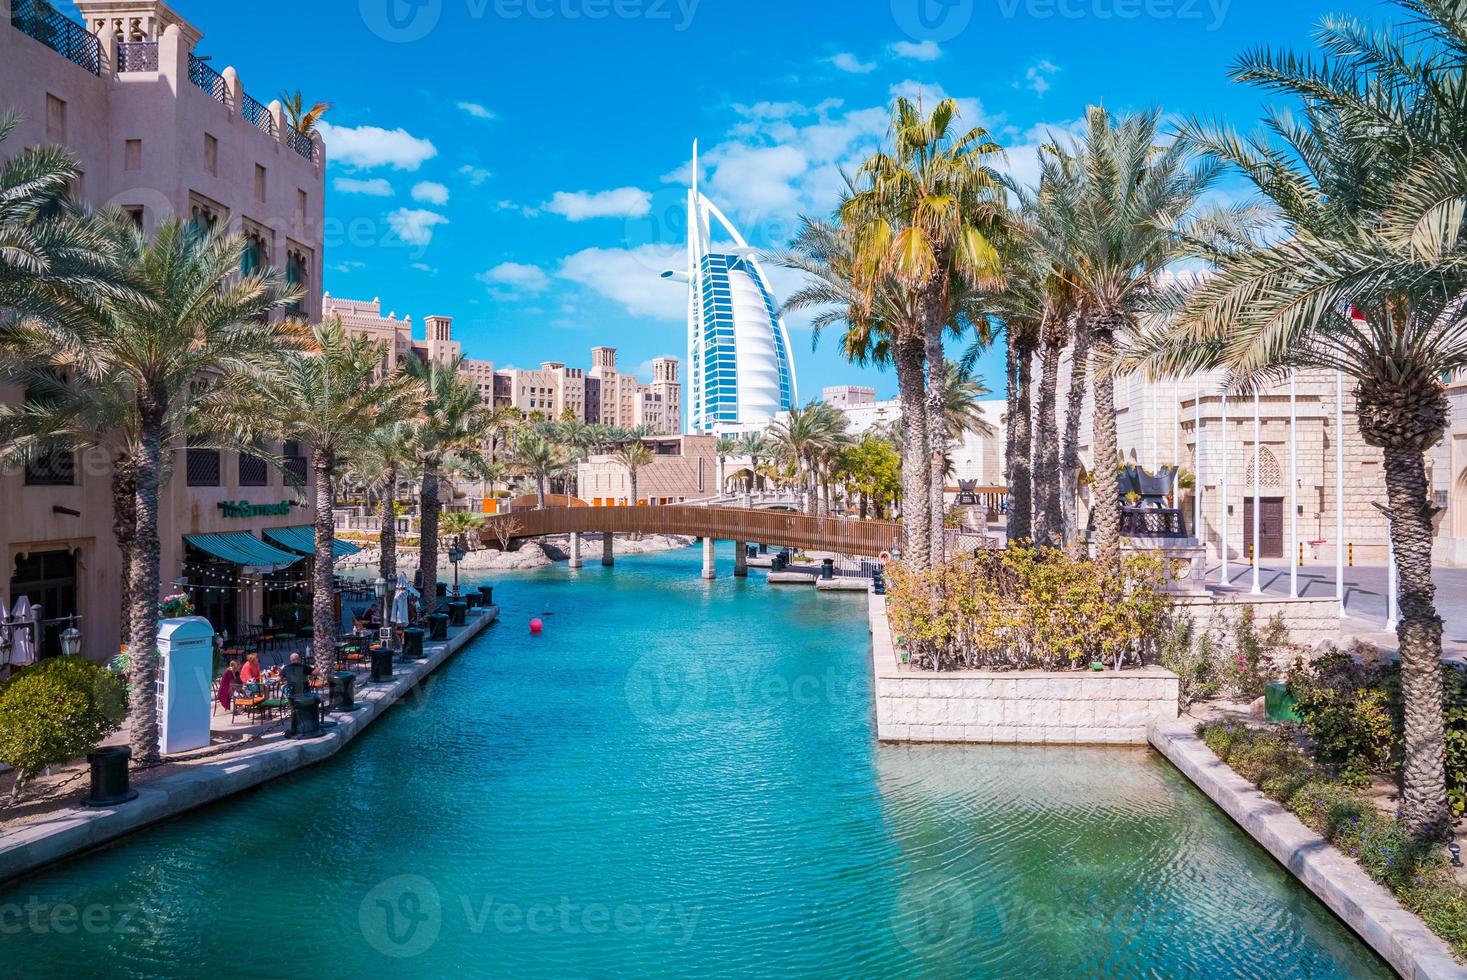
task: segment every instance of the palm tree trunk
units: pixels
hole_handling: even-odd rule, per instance
[[[334,671],[337,627],[334,599],[334,530],[332,511],[334,499],[333,484],[334,457],[330,450],[313,446],[313,466],[315,481],[314,559],[312,608],[313,614],[313,645],[316,667],[323,677]]]
[[[930,515],[929,559],[931,567],[937,567],[943,563],[945,556],[945,482],[943,460],[943,451],[946,444],[946,423],[944,407],[947,367],[943,350],[942,333],[945,326],[944,320],[934,315],[924,316],[925,327],[926,385],[926,422],[928,442],[929,466],[927,477],[927,499]]]
[[[1078,525],[1078,479],[1080,468],[1079,440],[1087,379],[1089,356],[1089,335],[1084,326],[1077,324],[1076,334],[1071,352],[1071,375],[1066,410],[1066,417],[1061,460],[1061,502],[1064,525],[1062,532],[1066,543],[1078,539],[1080,532]]]
[[[1091,506],[1094,517],[1096,559],[1103,567],[1118,567],[1120,555],[1120,527],[1121,507],[1119,478],[1117,472],[1118,438],[1114,399],[1114,380],[1107,366],[1113,351],[1114,334],[1111,324],[1112,319],[1119,319],[1119,315],[1100,321],[1094,333],[1094,348],[1097,362],[1093,388],[1094,399],[1093,440],[1095,451]]]
[[[1030,411],[1029,353],[1026,346],[1010,333],[1007,356],[1008,436],[1008,478],[1009,506],[1007,524],[1007,538],[1010,543],[1027,541],[1033,538],[1033,502],[1031,465],[1032,421]]]
[[[537,495],[538,509],[545,509],[546,488],[545,485],[545,474],[541,472],[536,474]]]
[[[129,455],[119,454],[114,460],[111,486],[113,498],[113,529],[120,553],[122,566],[125,571],[119,584],[120,623],[130,623],[132,590],[131,571],[136,538],[137,520],[136,498],[137,482],[134,461]]]
[[[1058,425],[1056,408],[1059,366],[1063,348],[1063,334],[1056,339],[1046,335],[1041,358],[1041,377],[1039,389],[1037,418],[1035,426],[1034,469],[1034,536],[1036,544],[1042,547],[1057,547],[1062,543],[1063,533],[1062,523]]]
[[[918,569],[928,567],[930,561],[931,515],[928,493],[930,478],[926,409],[923,393],[923,370],[924,350],[922,338],[907,338],[896,341],[893,351],[903,423],[901,474],[903,486],[902,515],[905,539],[903,546],[905,560]]]
[[[1435,609],[1431,559],[1432,543],[1431,513],[1422,450],[1408,445],[1383,449],[1385,480],[1390,510],[1390,530],[1399,585],[1400,620],[1397,630],[1402,666],[1405,756],[1403,774],[1402,818],[1410,834],[1417,839],[1439,839],[1449,831],[1450,821],[1446,797],[1442,666],[1441,661],[1442,622]]]
[[[388,468],[386,485],[380,497],[379,566],[379,575],[392,587],[397,574],[396,551],[396,523],[395,500],[397,481],[397,468]]]
[[[136,526],[136,536],[130,572],[131,605],[129,617],[128,645],[131,689],[129,698],[130,738],[133,762],[139,765],[153,764],[159,759],[156,684],[158,664],[157,645],[158,606],[160,587],[159,500],[164,409],[160,398],[140,406],[140,437],[134,451]]]
[[[420,605],[421,616],[434,614],[436,606],[438,551],[439,497],[438,463],[435,459],[424,462],[420,491],[420,545],[419,566],[422,582]]]

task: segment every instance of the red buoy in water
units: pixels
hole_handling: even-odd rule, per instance
[[[531,634],[541,634],[543,627],[543,622],[539,617],[530,619],[529,627]]]

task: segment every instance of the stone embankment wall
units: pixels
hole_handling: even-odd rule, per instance
[[[914,671],[900,661],[888,623],[885,596],[870,595],[868,609],[871,637],[878,739],[885,741],[1084,744],[1146,744],[1148,728],[1155,720],[1172,720],[1178,717],[1179,680],[1174,673],[1158,668],[1112,671],[972,671],[944,672]]]

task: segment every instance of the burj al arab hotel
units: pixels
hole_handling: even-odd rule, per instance
[[[787,331],[767,279],[752,248],[722,212],[698,191],[697,143],[693,147],[692,183],[688,196],[688,270],[662,272],[662,278],[688,284],[689,431],[697,433],[748,426],[759,427],[798,402],[798,391]],[[729,241],[721,235],[715,246],[712,230],[720,226]]]

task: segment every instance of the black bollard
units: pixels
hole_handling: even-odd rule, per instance
[[[403,644],[402,659],[407,660],[414,660],[421,659],[423,655],[423,643],[425,632],[422,628],[410,627],[403,630]]]
[[[435,641],[446,640],[449,617],[446,613],[434,613],[428,617],[429,629],[428,639]]]
[[[320,698],[313,693],[293,695],[290,698],[290,716],[285,736],[289,738],[314,738],[324,733],[320,721]]]
[[[373,649],[371,655],[372,661],[370,680],[374,683],[381,683],[391,681],[393,677],[392,650],[386,646],[377,649]]]
[[[331,675],[329,694],[331,710],[342,712],[357,710],[358,706],[354,699],[355,674],[350,671],[341,671]]]
[[[478,590],[481,596],[481,605],[487,608],[493,605],[493,586],[479,586]]]
[[[466,622],[466,611],[467,607],[465,603],[461,601],[455,601],[448,604],[449,626],[463,627]]]
[[[132,800],[138,796],[138,792],[130,787],[128,767],[132,750],[126,746],[111,746],[94,750],[87,754],[90,771],[90,792],[85,804],[94,807],[108,807]]]

